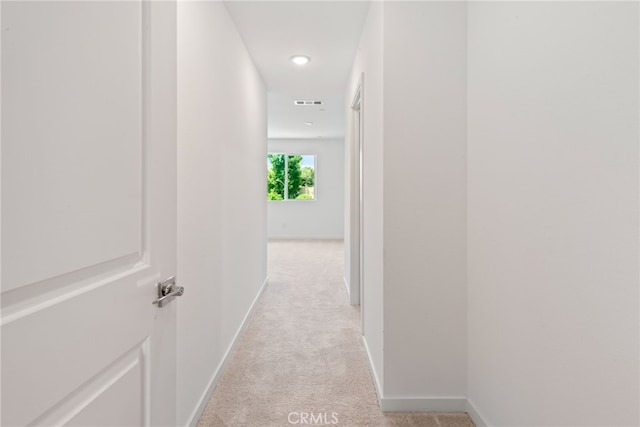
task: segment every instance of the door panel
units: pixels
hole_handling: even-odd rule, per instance
[[[86,426],[98,425],[121,426],[134,426],[145,425],[145,421],[148,417],[144,400],[144,391],[148,384],[148,375],[144,374],[148,363],[147,341],[131,351],[90,380],[54,406],[49,410],[28,425],[37,426],[73,425]]]
[[[151,303],[157,297],[156,283],[175,274],[175,148],[175,2],[96,1],[88,2],[1,2],[2,37],[2,366],[2,425],[175,425],[175,319],[177,300],[160,309]]]
[[[2,332],[2,397],[3,417],[13,425],[26,425],[34,419],[33,414],[39,415],[53,407],[67,396],[149,337],[153,308],[148,291],[152,284],[138,287],[134,282],[132,290],[130,276],[54,303],[48,307],[32,310],[21,317],[13,316],[15,320],[4,322]]]
[[[107,380],[100,389],[96,390],[95,395],[88,398],[89,404],[80,408],[79,412],[69,421],[64,424],[68,426],[86,427],[95,425],[95,420],[100,420],[101,425],[129,427],[143,425],[145,414],[139,410],[144,407],[143,396],[144,385],[142,352],[138,350],[135,354],[136,358],[132,360],[121,370],[115,371],[112,377]],[[114,403],[120,409],[117,413],[113,411]]]
[[[3,213],[3,234],[11,245],[4,248],[2,290],[7,291],[141,252],[142,84],[141,30],[142,10],[140,2],[3,2],[2,19],[3,107],[2,138],[9,143],[3,144]]]

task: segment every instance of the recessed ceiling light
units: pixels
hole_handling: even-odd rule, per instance
[[[308,126],[312,126],[313,124],[313,122],[305,122],[305,125]]]
[[[308,56],[300,55],[295,55],[290,58],[290,61],[297,65],[304,65],[310,62],[310,58]]]

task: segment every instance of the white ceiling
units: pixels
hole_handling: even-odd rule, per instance
[[[268,99],[268,138],[282,138],[291,139],[306,138],[320,138],[327,139],[343,138],[345,133],[345,106],[343,94],[331,95],[319,97],[323,102],[323,106],[295,106],[292,101],[292,97],[285,93],[270,93]],[[306,125],[305,122],[312,122],[311,126]]]
[[[344,90],[370,4],[366,1],[260,1],[226,0],[225,4],[235,24],[268,88],[269,94],[269,106],[268,133],[270,138],[344,138],[345,117]],[[309,56],[311,60],[309,64],[301,67],[291,63],[288,58],[297,54]],[[322,107],[294,106],[293,101],[299,99],[325,101]],[[306,126],[304,122],[313,122],[312,126]]]

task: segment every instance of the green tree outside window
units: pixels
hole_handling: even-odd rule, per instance
[[[267,194],[269,200],[314,200],[315,170],[315,156],[311,155],[293,155],[274,153],[268,153]]]

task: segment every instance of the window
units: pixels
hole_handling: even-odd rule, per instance
[[[268,170],[267,179],[267,184],[268,200],[315,200],[315,155],[297,155],[282,153],[269,153],[267,157]]]

